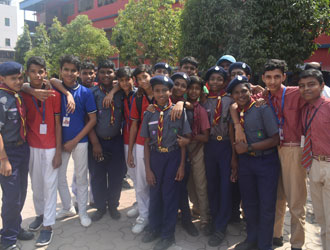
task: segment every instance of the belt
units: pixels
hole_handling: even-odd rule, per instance
[[[223,136],[217,135],[219,136],[213,135],[212,136],[211,134],[210,139],[218,141],[228,140],[230,138],[227,136]]]
[[[18,146],[23,145],[25,141],[21,140],[14,142],[9,142],[3,143],[7,146]]]
[[[259,151],[255,152],[245,153],[251,156],[257,157],[262,156],[268,155],[275,152],[277,150],[275,149],[271,149],[269,150]]]
[[[108,141],[113,139],[115,137],[109,137],[111,136],[107,137],[101,137],[102,140],[107,140]]]
[[[313,159],[315,159],[319,161],[321,161],[330,162],[330,156],[320,155],[313,155]]]
[[[296,142],[285,142],[280,145],[282,146],[291,147],[295,147],[299,146],[300,148],[300,143]]]
[[[169,147],[164,147],[152,146],[149,148],[153,151],[156,151],[160,153],[168,153],[175,150],[179,148],[179,147],[177,144]]]

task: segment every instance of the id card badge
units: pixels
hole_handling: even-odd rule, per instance
[[[41,125],[40,123],[40,129],[39,133],[42,135],[46,135],[47,133],[47,124],[42,123]]]
[[[284,135],[283,128],[281,128],[280,127],[279,132],[280,141],[283,141],[284,139]]]
[[[63,117],[63,121],[62,126],[65,127],[69,127],[70,125],[70,117]]]
[[[303,134],[301,137],[301,142],[300,147],[303,148],[304,148],[305,144],[305,137]]]

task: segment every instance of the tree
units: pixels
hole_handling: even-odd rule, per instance
[[[15,61],[21,63],[23,66],[25,62],[25,60],[24,59],[27,52],[28,51],[32,48],[32,43],[30,35],[29,26],[26,24],[25,23],[23,34],[18,38],[15,49],[16,50],[15,57]]]
[[[275,1],[261,0],[187,0],[182,16],[181,26],[182,32],[182,37],[180,45],[180,55],[192,55],[196,57],[200,60],[202,68],[205,69],[215,64],[216,60],[223,54],[233,54],[238,60],[246,62],[252,66],[253,70],[260,73],[264,63],[269,58],[278,58],[286,60],[290,69],[294,69],[296,65],[301,63],[311,55],[316,48],[314,40],[317,37],[323,32],[329,31],[329,20],[330,8],[328,0],[294,0],[279,0]]]
[[[116,25],[113,30],[112,39],[120,51],[120,59],[126,63],[130,62],[135,65],[142,63],[147,59],[154,63],[161,60],[164,60],[170,63],[174,63],[177,62],[178,54],[178,46],[179,38],[181,33],[180,28],[180,21],[181,9],[172,7],[174,0],[142,0],[138,1],[134,0],[130,0],[126,5],[124,10],[119,11],[119,15],[116,21]]]

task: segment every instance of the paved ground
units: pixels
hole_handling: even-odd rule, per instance
[[[119,209],[122,215],[120,221],[113,221],[107,213],[100,221],[92,224],[89,228],[84,228],[80,225],[78,216],[73,217],[56,223],[54,227],[54,236],[51,245],[40,249],[79,250],[147,250],[151,249],[155,243],[146,244],[141,242],[141,236],[133,235],[130,230],[134,220],[126,217],[126,212],[135,200],[134,189],[122,191]],[[195,237],[188,236],[182,229],[179,223],[176,230],[176,245],[172,246],[169,250],[201,250],[216,249],[220,250],[233,249],[234,245],[243,240],[246,236],[242,225],[229,225],[225,241],[218,248],[212,248],[207,245],[207,238],[203,236]],[[303,249],[314,250],[321,250],[320,230],[314,219],[311,202],[309,197],[307,207],[306,238],[306,243]],[[23,226],[25,229],[34,218],[35,214],[32,199],[32,193],[29,182],[29,187],[25,206],[22,213],[23,219]],[[289,238],[290,217],[288,211],[285,220],[285,231],[284,238],[286,242],[285,245],[277,250],[290,250]],[[23,250],[30,250],[35,249],[35,240],[27,242],[18,242]],[[71,178],[73,169],[71,160],[68,170],[69,181]],[[87,212],[92,213],[95,209],[91,209]],[[60,201],[58,197],[58,207],[60,207]],[[195,225],[200,225],[197,220]]]

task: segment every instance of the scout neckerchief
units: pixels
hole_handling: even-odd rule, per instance
[[[192,131],[192,135],[195,136],[200,133],[201,127],[201,115],[200,117],[202,107],[197,100],[193,105],[194,106],[193,117]]]
[[[269,98],[269,103],[272,109],[276,116],[277,121],[279,128],[279,134],[281,143],[283,142],[284,138],[283,127],[285,118],[284,117],[284,110],[286,87],[284,87],[282,95],[281,104],[281,112],[279,112],[279,109],[275,102],[275,99],[277,99],[277,97],[273,96],[273,98],[271,98],[271,93],[269,93],[268,100]],[[273,99],[274,101],[274,105],[273,103],[271,99]]]
[[[324,102],[322,100],[322,102],[315,110],[308,122],[308,118],[310,109],[307,110],[305,121],[305,125],[304,136],[305,136],[304,140],[304,144],[301,161],[302,167],[303,167],[308,171],[310,170],[312,163],[312,151],[311,132],[311,124],[316,114],[321,106]]]
[[[222,107],[221,102],[221,98],[226,95],[226,92],[223,90],[221,90],[220,94],[215,94],[217,93],[211,92],[209,93],[208,98],[213,99],[217,98],[218,101],[217,102],[216,106],[213,120],[212,125],[213,126],[217,125],[218,124],[221,117]]]
[[[114,102],[113,99],[110,105],[111,112],[110,117],[110,125],[113,125],[115,121],[114,110],[115,109]],[[100,83],[99,87],[102,92],[103,92],[106,96],[109,92],[104,89]]]
[[[26,111],[21,98],[17,92],[11,89],[6,85],[4,84],[0,84],[0,90],[3,90],[10,94],[14,96],[16,100],[16,104],[20,117],[21,123],[20,130],[20,134],[21,138],[25,141],[26,137]]]
[[[246,105],[242,110],[239,106],[237,109],[238,113],[239,111],[240,119],[240,123],[243,129],[244,129],[244,122],[245,122],[244,118],[245,114],[256,102],[252,99],[251,99],[248,105]]]
[[[168,104],[165,108],[161,109],[157,104],[153,104],[155,108],[160,114],[158,122],[157,140],[157,143],[158,147],[162,147],[163,131],[164,116],[164,112],[169,109],[172,105],[172,102],[170,98]]]

